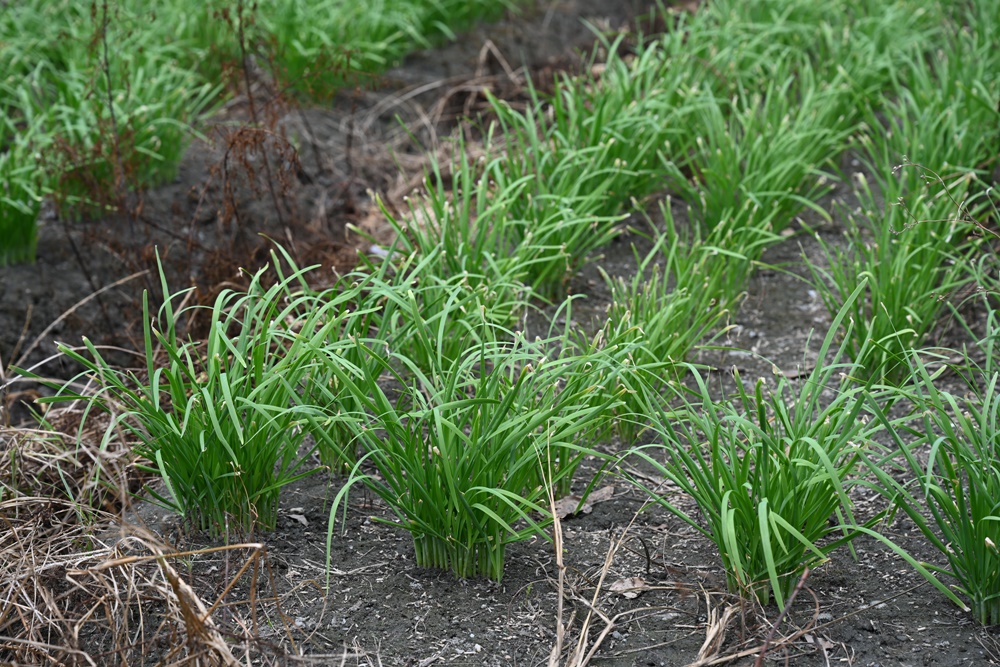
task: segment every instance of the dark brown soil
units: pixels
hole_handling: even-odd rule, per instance
[[[506,70],[524,67],[539,80],[580,63],[574,53],[594,42],[580,18],[615,30],[649,9],[652,3],[579,0],[543,3],[519,16],[473,30],[449,47],[414,55],[383,76],[377,89],[344,92],[327,107],[288,113],[280,123],[301,138],[300,168],[279,197],[280,214],[266,187],[237,175],[228,217],[219,143],[194,143],[176,181],[144,195],[141,213],[132,218],[68,223],[50,212],[40,228],[38,261],[32,266],[0,268],[0,367],[13,363],[56,378],[69,378],[75,370],[54,355],[54,340],[75,344],[85,335],[104,344],[140,350],[141,289],[159,294],[152,261],[157,247],[175,288],[195,284],[206,301],[226,282],[239,282],[237,268],[261,266],[268,248],[258,233],[280,240],[301,260],[345,270],[368,242],[348,231],[348,223],[382,234],[366,191],[402,194],[420,178],[420,156],[456,115],[478,108],[481,88],[516,96],[520,85]],[[212,619],[234,646],[248,646],[252,660],[234,648],[235,657],[257,664],[380,665],[543,665],[548,663],[558,627],[558,571],[553,545],[541,539],[509,546],[503,583],[457,580],[449,574],[416,568],[408,534],[372,519],[390,517],[382,505],[358,488],[351,494],[345,521],[337,520],[326,567],[329,506],[341,482],[317,474],[285,490],[277,530],[262,537],[276,590],[262,577],[260,596],[277,595],[281,603],[258,601],[255,620],[248,605],[250,574],[242,575]],[[586,641],[596,648],[593,665],[752,664],[778,615],[774,608],[758,609],[727,595],[718,557],[708,541],[663,510],[644,508],[644,496],[612,475],[601,486],[614,485],[613,498],[563,522],[566,646],[574,645],[589,611],[594,611]],[[765,664],[890,666],[999,664],[1000,635],[977,625],[891,553],[871,540],[858,540],[856,561],[845,550],[811,573],[790,614],[774,633]],[[734,350],[708,352],[701,361],[721,370],[737,365],[745,377],[771,377],[772,362],[786,372],[811,363],[829,319],[819,299],[804,282],[783,271],[762,270],[747,287],[747,298],[727,342]],[[198,595],[211,604],[233,578],[249,550],[197,554],[174,563]],[[128,525],[143,525],[176,550],[198,550],[211,545],[203,536],[187,534],[164,512],[141,502],[125,515]],[[608,296],[593,266],[587,267],[573,283],[588,299],[574,314],[582,322],[603,312]],[[627,233],[608,248],[600,263],[611,276],[635,272],[630,245],[643,239]],[[790,239],[765,258],[801,273],[800,252],[817,255],[814,243],[805,236]],[[38,387],[21,380],[10,385],[6,404],[15,423],[23,419]],[[903,520],[884,530],[919,558],[940,562]],[[644,586],[634,598],[615,591],[616,584],[635,576]],[[111,544],[134,529],[103,528],[102,539]],[[76,302],[129,276],[134,276],[75,309]],[[233,103],[220,118],[239,118],[240,106]],[[151,631],[149,655],[164,655]],[[833,239],[840,233],[834,224],[821,230]],[[870,508],[877,500],[858,497],[859,507]],[[216,119],[208,136],[227,127]],[[713,645],[705,637],[724,627]]]

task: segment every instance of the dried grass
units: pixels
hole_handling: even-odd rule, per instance
[[[48,410],[39,428],[0,428],[0,500],[29,496],[72,502],[78,511],[78,520],[91,521],[94,509],[114,513],[129,505],[131,494],[141,487],[141,479],[132,467],[133,456],[129,447],[118,438],[112,438],[106,446],[102,446],[103,433],[110,423],[109,415],[92,413],[85,423],[82,409],[75,407]]]
[[[113,665],[239,665],[230,646],[242,645],[246,656],[263,654],[249,649],[258,645],[257,618],[261,602],[256,595],[260,565],[267,562],[262,544],[243,544],[178,554],[149,533],[137,528],[115,528],[132,492],[140,487],[130,447],[116,434],[104,439],[111,418],[103,413],[86,416],[78,406],[47,411],[41,428],[0,428],[0,664],[88,666]],[[218,551],[249,554],[213,604],[206,605],[193,584],[191,566],[198,557]],[[248,578],[246,602],[231,602],[236,584]],[[238,630],[223,633],[214,620],[220,609]],[[220,575],[199,579],[199,586],[215,585]]]
[[[241,544],[189,552],[174,553],[150,534],[137,529],[113,539],[97,537],[93,530],[75,520],[80,510],[73,502],[25,496],[0,503],[0,600],[0,662],[21,665],[107,665],[234,666],[245,664],[235,658],[234,647],[241,647],[246,660],[262,656],[257,620],[262,600],[255,597],[261,564],[267,563],[263,544]],[[199,557],[222,551],[250,553],[213,603],[207,605],[195,587],[191,564]],[[223,602],[249,574],[248,601]],[[294,643],[279,609],[278,616],[292,647]],[[111,522],[114,517],[100,512],[101,523]],[[224,608],[226,623],[215,620]]]

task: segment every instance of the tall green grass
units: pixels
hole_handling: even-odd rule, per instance
[[[896,390],[913,405],[913,412],[902,419],[891,419],[884,408],[872,400],[873,410],[895,444],[894,457],[867,460],[870,468],[877,478],[883,494],[916,525],[920,533],[945,559],[947,566],[927,565],[930,570],[954,580],[954,589],[970,603],[973,616],[984,625],[1000,624],[1000,482],[1000,377],[996,357],[1000,327],[995,311],[990,311],[986,336],[976,347],[985,356],[982,364],[974,362],[972,350],[963,353],[961,366],[954,367],[962,381],[957,392],[941,388],[948,365],[932,370],[933,355],[909,354],[914,385]]]
[[[500,190],[522,184],[529,196],[514,201],[511,211],[523,223],[514,255],[527,272],[525,280],[534,290],[547,294],[558,294],[572,275],[618,233],[626,214],[664,185],[662,165],[664,151],[686,152],[694,139],[680,120],[684,108],[682,78],[690,73],[669,68],[657,43],[640,43],[632,60],[626,60],[617,54],[622,48],[621,39],[603,45],[609,54],[606,64],[576,79],[559,79],[552,94],[543,96],[530,87],[531,101],[523,112],[502,101],[491,99],[507,158],[491,163],[490,176]]]
[[[871,375],[899,381],[908,376],[906,359],[908,351],[923,345],[946,309],[947,299],[973,280],[966,258],[969,252],[966,240],[973,226],[958,217],[952,201],[936,193],[911,200],[906,210],[897,202],[887,201],[879,211],[876,197],[865,178],[861,177],[855,181],[865,212],[859,216],[849,215],[845,246],[829,243],[817,236],[827,260],[827,268],[808,262],[814,284],[830,312],[838,312],[856,285],[866,280],[869,287],[868,297],[854,301],[851,307],[854,326],[846,341],[848,354],[861,362]],[[887,179],[883,192],[887,199],[901,192],[896,181]],[[960,179],[954,185],[961,189],[966,183]]]
[[[454,39],[457,32],[480,20],[495,18],[505,10],[515,8],[518,3],[508,0],[381,0],[363,3],[353,3],[340,0],[267,0],[256,6],[256,26],[261,34],[261,46],[274,65],[281,80],[312,99],[323,99],[345,84],[368,83],[377,74],[394,65],[407,53]]]
[[[698,345],[707,344],[722,332],[728,318],[738,307],[752,262],[735,250],[720,253],[720,248],[701,236],[698,225],[682,228],[676,224],[668,201],[660,205],[665,229],[657,232],[652,248],[643,257],[636,255],[637,271],[630,279],[620,276],[613,278],[601,271],[610,293],[605,323],[599,334],[599,340],[605,345],[617,346],[628,354],[623,360],[636,387],[626,387],[616,422],[617,432],[625,444],[631,444],[645,423],[645,393],[640,387],[659,391],[667,383],[675,381],[687,373],[689,358]],[[627,383],[629,378],[622,376],[618,384]]]
[[[485,284],[491,292],[497,292],[496,302],[516,305],[528,288],[522,284],[528,271],[518,260],[515,250],[523,237],[526,222],[517,215],[517,201],[529,195],[529,177],[499,184],[492,180],[493,163],[504,161],[503,157],[483,158],[474,165],[462,139],[456,143],[456,156],[445,166],[432,158],[423,189],[404,199],[407,210],[396,213],[381,205],[382,211],[397,234],[395,250],[420,267],[419,273],[432,273],[441,279],[481,276],[476,285]],[[493,149],[493,135],[486,135],[485,146],[488,155]],[[509,317],[517,316],[516,307],[506,311]]]
[[[547,489],[568,482],[585,451],[578,443],[616,402],[612,395],[600,401],[585,400],[595,389],[585,382],[562,383],[568,374],[566,363],[547,361],[546,344],[516,338],[469,347],[467,353],[431,375],[412,368],[411,377],[397,374],[393,357],[355,340],[378,364],[356,370],[345,367],[337,355],[327,355],[330,370],[355,398],[362,411],[346,420],[366,454],[353,471],[348,487],[339,494],[331,512],[329,541],[332,535],[336,513],[350,484],[361,480],[383,499],[413,538],[418,566],[450,569],[459,577],[486,576],[499,581],[502,576],[506,544],[537,534],[548,520]],[[386,373],[405,389],[395,402],[387,394],[381,377]],[[377,472],[367,472],[362,464],[372,464]]]
[[[996,143],[1000,136],[1000,114],[994,101],[1000,89],[987,69],[994,55],[976,31],[948,24],[942,16],[943,29],[931,54],[924,49],[898,53],[899,68],[889,71],[889,84],[880,97],[869,98],[857,142],[867,171],[873,175],[874,185],[862,176],[855,184],[863,211],[848,217],[846,245],[822,243],[828,268],[810,262],[815,284],[831,313],[837,312],[863,276],[871,288],[870,298],[855,303],[852,355],[856,355],[866,339],[875,341],[867,365],[875,372],[901,380],[909,376],[908,351],[924,344],[946,310],[947,301],[973,280],[968,263],[977,251],[977,243],[970,242],[974,227],[964,202],[982,186],[976,182],[985,166],[995,163]]]
[[[34,261],[37,236],[35,221],[41,206],[40,181],[35,168],[31,164],[31,137],[36,130],[32,128],[23,130],[8,116],[0,121],[0,144],[9,147],[0,154],[0,238],[5,239],[0,245],[0,265]]]
[[[791,225],[799,211],[808,207],[824,215],[815,202],[824,192],[833,160],[845,146],[854,127],[847,113],[844,81],[836,79],[820,87],[809,64],[786,60],[774,67],[773,77],[761,92],[748,91],[730,101],[718,99],[708,92],[700,111],[695,112],[694,129],[697,133],[697,148],[691,163],[694,179],[679,184],[686,199],[696,206],[705,225],[710,228],[751,202],[753,214],[743,224],[780,232]]]
[[[358,289],[344,290],[326,299],[302,290],[300,281],[307,270],[281,271],[278,255],[272,255],[274,269],[256,272],[245,292],[223,291],[209,311],[209,333],[205,343],[182,339],[176,325],[186,312],[174,310],[174,302],[182,300],[187,291],[171,294],[161,273],[164,303],[157,318],[150,313],[148,295],[144,296],[145,369],[123,370],[111,365],[98,348],[85,338],[83,350],[61,347],[61,352],[85,368],[84,377],[94,383],[93,395],[77,395],[69,383],[51,401],[86,400],[90,410],[104,410],[113,416],[104,440],[123,435],[135,443],[141,468],[161,477],[165,488],[149,487],[152,497],[195,527],[217,533],[274,529],[281,488],[314,471],[305,439],[312,423],[326,412],[302,399],[307,380],[315,369],[311,350],[342,328],[342,320],[329,314],[347,312],[338,305],[356,298]]]
[[[710,538],[719,550],[731,592],[750,595],[765,604],[772,598],[782,608],[795,586],[804,568],[826,561],[830,553],[858,535],[848,492],[862,466],[860,452],[870,437],[870,430],[861,418],[865,400],[862,386],[854,379],[859,368],[844,360],[844,350],[832,348],[839,324],[847,317],[846,309],[839,314],[822,345],[817,366],[798,388],[779,374],[772,390],[760,378],[748,392],[737,373],[735,397],[718,403],[703,376],[695,372],[696,388],[689,397],[686,389],[675,389],[673,398],[680,402],[680,409],[668,408],[655,392],[649,395],[654,427],[662,442],[633,449],[629,454],[640,458],[694,499],[702,518],[701,522],[654,489],[645,487],[652,499]],[[821,395],[832,388],[836,395],[827,403]]]

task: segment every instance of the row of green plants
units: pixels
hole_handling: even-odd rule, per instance
[[[101,380],[101,395],[85,399],[116,414],[106,438],[123,427],[166,488],[155,500],[209,531],[273,529],[281,488],[317,471],[312,454],[349,478],[333,502],[329,538],[351,485],[363,482],[391,507],[398,523],[413,535],[418,565],[450,569],[459,576],[502,577],[506,544],[543,532],[549,521],[548,497],[567,495],[583,455],[597,456],[616,470],[624,459],[641,459],[696,500],[700,517],[690,516],[659,489],[642,485],[652,497],[716,542],[733,591],[783,605],[805,566],[814,567],[862,533],[877,537],[893,548],[958,604],[966,603],[931,574],[951,574],[983,623],[997,621],[997,459],[1000,446],[995,371],[996,317],[991,313],[985,338],[977,344],[986,357],[980,366],[967,354],[961,367],[968,390],[954,395],[935,385],[946,367],[931,371],[927,353],[909,354],[913,383],[878,385],[869,370],[834,345],[853,303],[868,287],[863,281],[831,326],[813,373],[796,386],[782,377],[746,388],[737,376],[736,394],[719,400],[702,369],[686,366],[695,384],[664,380],[665,363],[636,361],[648,352],[644,340],[595,340],[574,345],[566,335],[531,339],[523,332],[501,329],[488,318],[483,291],[463,281],[414,289],[412,267],[404,265],[405,279],[386,281],[386,271],[353,274],[326,292],[313,293],[301,282],[309,272],[295,269],[265,290],[257,273],[247,294],[223,293],[211,312],[212,334],[205,345],[178,341],[173,323],[185,317],[167,302],[147,330],[147,358],[168,360],[131,374],[111,367],[89,343],[85,353],[64,350]],[[946,568],[917,563],[876,531],[884,512],[857,522],[848,492],[858,484],[874,489],[911,517],[950,561]],[[620,423],[648,429],[654,443],[610,453],[596,447]],[[418,300],[434,307],[416,312],[402,328],[391,323],[392,302],[412,305]],[[905,417],[889,417],[892,407],[906,404]],[[918,463],[919,452],[930,446],[929,462]],[[406,354],[428,345],[438,354]],[[444,352],[457,339],[457,357]],[[630,413],[629,398],[643,407]],[[64,393],[60,400],[84,398]]]
[[[990,314],[986,336],[975,345],[986,353],[982,365],[968,352],[957,362],[939,363],[943,351],[912,351],[905,356],[910,375],[904,385],[875,384],[870,367],[849,359],[850,309],[868,286],[863,280],[838,314],[820,350],[818,363],[808,377],[796,384],[779,375],[770,383],[761,378],[748,388],[737,374],[734,394],[720,403],[704,376],[694,369],[695,387],[675,388],[671,403],[655,392],[647,407],[658,440],[626,453],[646,463],[693,498],[700,517],[693,516],[657,489],[640,484],[654,500],[705,535],[718,547],[731,591],[783,607],[800,581],[803,571],[826,562],[832,553],[864,534],[876,538],[903,558],[945,595],[984,624],[995,625],[1000,618],[997,500],[1000,480],[996,465],[1000,451],[994,350],[998,333],[995,312]],[[948,563],[944,567],[918,561],[884,535],[883,526],[901,510]],[[862,520],[855,516],[850,490],[859,485],[885,496],[889,508]],[[948,371],[958,372],[963,379],[956,394],[938,387]]]
[[[198,135],[196,124],[243,84],[243,66],[261,71],[285,97],[322,101],[344,85],[366,84],[409,52],[454,37],[456,31],[478,19],[494,17],[514,3],[479,0],[383,0],[359,4],[334,0],[213,0],[209,2],[174,0],[153,6],[137,0],[28,0],[5,7],[0,16],[0,237],[0,265],[34,260],[37,216],[44,197],[55,199],[67,215],[101,214],[100,206],[113,206],[126,190],[147,188],[173,179],[187,144]]]
[[[507,543],[547,532],[550,496],[568,493],[583,457],[595,456],[614,472],[625,458],[643,461],[695,499],[696,516],[654,487],[651,497],[715,542],[732,591],[783,607],[802,572],[864,534],[882,540],[984,624],[1000,621],[1000,491],[995,308],[1000,276],[988,233],[998,214],[981,182],[997,136],[996,83],[984,75],[998,56],[983,47],[995,33],[996,0],[949,6],[882,1],[817,3],[800,0],[718,1],[631,49],[609,42],[603,73],[560,81],[551,97],[538,95],[524,112],[494,100],[496,122],[484,130],[486,156],[472,161],[459,143],[453,161],[435,165],[403,214],[386,213],[399,235],[385,259],[369,261],[326,291],[311,290],[309,274],[278,253],[245,292],[224,292],[209,311],[209,339],[190,341],[177,332],[189,313],[166,285],[159,313],[145,312],[147,368],[130,371],[108,365],[98,348],[66,349],[99,389],[89,405],[116,415],[108,439],[124,428],[150,470],[166,482],[157,500],[208,531],[273,527],[281,487],[317,468],[311,455],[347,479],[332,503],[328,541],[355,484],[373,489],[413,538],[418,564],[500,579]],[[817,201],[853,155],[870,175],[853,179],[860,206],[836,212],[848,231],[842,242],[825,241],[823,257],[805,259],[832,318],[813,371],[806,379],[736,380],[734,391],[721,395],[709,371],[692,363],[692,352],[724,332],[765,252],[813,220],[832,217]],[[574,325],[570,279],[588,262],[664,189],[675,193],[650,218],[650,248],[634,277],[605,276],[614,299],[606,319],[588,330]],[[967,311],[945,297],[966,285],[977,285],[988,323],[959,354],[924,349],[946,308],[961,322]],[[947,565],[920,564],[884,536],[884,523],[900,510],[913,518]],[[876,516],[856,516],[850,494],[859,484],[885,495],[889,510]],[[950,394],[943,382],[958,371],[967,387]],[[905,154],[943,175],[909,166],[894,170]],[[933,81],[946,73],[954,88],[940,96]],[[81,398],[66,388],[59,400]]]

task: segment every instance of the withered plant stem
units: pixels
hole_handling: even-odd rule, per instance
[[[798,583],[790,595],[783,609],[774,623],[765,640],[760,652],[755,660],[753,667],[761,667],[764,659],[768,652],[771,643],[778,628],[788,613],[794,601],[798,594],[803,588],[810,572],[807,566],[803,571]]]
[[[246,87],[249,107],[254,127],[258,128],[260,124],[258,118],[249,69],[249,64],[245,41],[244,22],[244,0],[238,0],[237,5],[237,22],[236,27],[241,59],[241,67]],[[267,184],[279,223],[284,228],[285,223],[278,197],[274,187],[274,180],[268,156],[263,143],[261,143],[261,153],[267,178]]]
[[[101,65],[106,82],[108,110],[112,129],[112,145],[115,171],[114,190],[118,200],[118,204],[124,209],[129,225],[130,234],[135,235],[135,220],[132,209],[128,201],[128,193],[126,172],[122,158],[120,143],[120,136],[113,98],[113,82],[110,69],[110,60],[107,35],[108,23],[108,5],[107,0],[101,0],[101,11],[100,39],[102,50],[102,58]]]
[[[101,310],[104,321],[106,327],[106,331],[117,331],[119,327],[113,326],[107,306],[99,294],[101,290],[98,286],[90,269],[83,257],[78,247],[69,230],[67,222],[64,217],[61,221],[64,233],[77,263],[96,297],[97,302]]]

